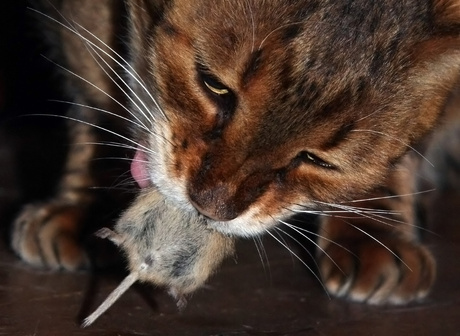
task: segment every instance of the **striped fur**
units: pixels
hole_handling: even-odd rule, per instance
[[[457,82],[460,63],[460,10],[458,0],[365,1],[261,0],[220,1],[202,0],[126,0],[124,8],[119,1],[64,0],[55,2],[59,10],[48,13],[65,26],[55,25],[61,34],[70,86],[76,103],[69,116],[86,122],[70,128],[74,143],[98,141],[88,123],[109,129],[121,136],[117,141],[131,148],[142,161],[134,164],[145,180],[139,184],[155,188],[184,212],[199,212],[207,217],[210,227],[226,234],[247,237],[269,232],[294,213],[322,214],[318,252],[319,269],[326,288],[334,295],[371,303],[403,303],[425,297],[435,278],[435,263],[429,251],[417,242],[413,210],[415,182],[413,176],[423,160],[415,149],[438,123]],[[68,253],[61,247],[60,226],[69,225],[75,236],[79,231],[81,215],[94,200],[90,187],[98,184],[102,175],[89,169],[96,153],[90,145],[71,148],[56,199],[42,205],[26,208],[17,221],[13,233],[13,247],[22,258],[34,264],[73,269],[83,265],[81,254],[70,263],[62,263]],[[110,111],[123,118],[113,127],[99,118],[109,116],[100,109]],[[107,93],[130,108],[125,110],[102,92]]]

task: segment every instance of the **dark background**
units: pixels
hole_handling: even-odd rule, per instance
[[[15,191],[7,192],[3,191],[2,195],[10,197],[14,195],[21,203],[46,197],[52,192],[55,180],[61,168],[66,142],[62,119],[56,118],[33,116],[37,114],[62,114],[62,106],[50,100],[64,97],[60,90],[54,65],[41,56],[46,52],[46,47],[33,22],[38,17],[26,8],[26,1],[6,0],[0,6],[0,139],[12,162],[3,165],[9,176],[3,176],[4,183],[8,186],[15,182]]]

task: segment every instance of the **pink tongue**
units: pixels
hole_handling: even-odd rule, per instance
[[[147,156],[144,151],[137,149],[134,157],[131,163],[131,172],[132,176],[138,184],[140,188],[146,188],[150,186],[150,181],[147,169],[146,170],[147,160]]]

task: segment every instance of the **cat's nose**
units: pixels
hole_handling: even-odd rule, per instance
[[[219,182],[214,184],[208,183],[190,183],[188,187],[188,192],[189,200],[198,211],[205,216],[213,220],[220,221],[229,221],[235,219],[249,209],[266,190],[270,180],[269,178],[270,174],[265,174],[261,177],[258,173],[246,178],[238,185],[223,182]]]
[[[208,218],[217,221],[228,221],[236,218],[237,216],[236,214],[228,212],[223,213],[221,212],[217,212],[207,208],[204,208],[192,201],[192,205],[203,215]]]
[[[227,197],[224,197],[218,193],[209,190],[195,193],[193,192],[189,194],[190,201],[195,208],[203,215],[210,219],[217,221],[228,221],[236,218],[240,214],[235,209],[234,203]]]
[[[192,205],[203,215],[213,220],[220,221],[229,221],[238,217],[250,209],[253,204],[263,195],[270,185],[276,171],[263,166],[261,170],[261,164],[258,162],[251,164],[240,163],[236,164],[225,160],[209,159],[203,161],[202,167],[190,179],[187,186],[187,194]]]

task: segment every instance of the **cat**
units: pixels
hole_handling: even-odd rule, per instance
[[[456,86],[460,64],[460,2],[456,0],[365,1],[261,0],[216,1],[208,0],[56,0],[43,2],[35,13],[45,23],[57,67],[66,75],[65,85],[74,102],[67,114],[71,147],[55,197],[42,203],[27,205],[17,217],[12,230],[12,248],[24,261],[39,267],[73,270],[90,265],[87,253],[79,242],[87,216],[100,196],[92,187],[106,185],[110,174],[92,168],[103,134],[111,136],[105,147],[122,147],[130,152],[132,177],[141,189],[154,188],[183,212],[197,212],[206,217],[211,228],[230,236],[251,237],[266,233],[284,223],[300,233],[301,229],[286,221],[292,215],[305,213],[320,215],[316,259],[323,284],[333,296],[374,304],[403,304],[426,297],[435,279],[436,264],[432,255],[418,240],[414,210],[415,172],[424,160],[422,153],[431,130],[442,122],[444,108]]]

